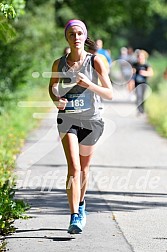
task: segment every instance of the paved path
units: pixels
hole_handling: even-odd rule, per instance
[[[66,194],[64,189],[66,173],[66,163],[61,144],[58,141],[58,136],[55,121],[56,113],[50,113],[43,122],[40,128],[32,133],[29,137],[17,162],[18,188],[17,196],[26,199],[32,206],[28,213],[32,218],[25,220],[17,220],[15,223],[18,229],[15,234],[8,237],[8,243],[7,247],[10,252],[40,252],[48,250],[50,252],[56,251],[61,252],[66,251],[97,251],[128,252],[132,251],[139,252],[167,252],[167,185],[166,181],[167,175],[167,140],[161,138],[147,122],[147,117],[137,117],[134,103],[128,103],[106,102],[104,104],[103,115],[106,125],[104,133],[97,146],[90,170],[89,186],[86,199],[88,215],[87,218],[87,224],[82,235],[71,235],[67,234],[67,229],[69,221],[69,213]]]

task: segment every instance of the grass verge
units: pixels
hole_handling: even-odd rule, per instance
[[[15,219],[22,218],[26,218],[24,214],[29,207],[26,203],[21,200],[15,200],[15,179],[13,175],[15,167],[15,162],[27,135],[31,130],[38,126],[40,121],[33,118],[33,113],[44,112],[48,111],[48,108],[34,107],[22,107],[18,106],[18,101],[13,101],[6,105],[4,113],[0,117],[0,143],[1,147],[0,152],[0,236],[2,237],[2,241],[0,244],[0,251],[4,251],[5,241],[3,241],[3,237],[7,234],[9,234],[15,231],[15,228],[13,224]],[[24,96],[23,100],[27,102],[34,101],[50,101],[48,93],[47,87],[37,88],[37,87],[30,90],[26,89],[28,95]]]
[[[148,115],[149,121],[155,128],[160,135],[166,138],[167,138],[167,80],[164,79],[164,72],[167,66],[166,61],[166,56],[161,55],[157,53],[155,53],[155,54],[151,59],[151,61],[150,61],[154,71],[154,75],[150,80],[150,88],[151,86],[153,92],[149,99],[146,102],[146,110]]]
[[[153,93],[146,103],[146,110],[148,115],[149,121],[155,128],[160,135],[166,138],[167,138],[167,82],[166,84],[166,89],[165,87],[162,93],[162,91],[158,93]]]

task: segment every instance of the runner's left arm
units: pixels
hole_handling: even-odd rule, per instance
[[[95,93],[101,97],[108,100],[112,99],[113,95],[112,85],[105,67],[104,64],[101,59],[97,56],[94,59],[94,66],[100,80],[101,84],[101,86],[98,85],[90,81],[89,78],[82,73],[78,73],[77,80],[77,84],[85,88],[86,88]]]

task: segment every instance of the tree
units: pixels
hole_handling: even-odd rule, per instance
[[[25,0],[7,0],[0,2],[0,40],[6,43],[10,41],[15,37],[16,33],[16,31],[12,24],[12,21],[17,18],[24,13],[25,4]]]
[[[56,14],[59,18],[59,24],[63,26],[69,18],[79,18],[84,21],[87,25],[89,29],[89,33],[95,39],[100,37],[105,40],[105,44],[109,47],[112,45],[117,46],[118,40],[126,38],[128,44],[130,41],[133,45],[133,37],[137,36],[139,39],[142,30],[142,41],[150,35],[153,31],[157,20],[157,16],[164,20],[167,20],[167,0],[139,0],[141,1],[128,0],[124,1],[120,0],[86,0],[82,1],[78,0],[56,0],[56,3],[62,3],[57,5]],[[68,8],[68,15],[63,15],[66,13]],[[70,14],[70,9],[72,11]],[[167,44],[167,38],[166,41]]]

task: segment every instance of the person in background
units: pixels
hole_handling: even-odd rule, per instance
[[[109,50],[104,49],[103,46],[103,41],[101,39],[97,39],[99,40],[96,40],[96,44],[98,49],[97,52],[97,53],[101,54],[105,56],[108,62],[110,67],[111,67],[112,60],[108,51]]]
[[[121,47],[120,50],[119,62],[121,74],[120,85],[122,82],[122,85],[126,83],[127,81],[128,79],[129,81],[129,77],[131,74],[131,66],[129,65],[128,58],[128,48],[126,47]]]
[[[163,74],[164,79],[167,80],[167,66]]]
[[[147,84],[148,77],[154,76],[153,75],[153,70],[151,66],[147,63],[148,55],[148,54],[145,50],[141,50],[139,48],[136,52],[137,60],[137,62],[133,64],[133,68],[134,72],[133,76],[129,83],[129,88],[130,92],[133,88],[135,88],[136,96],[136,100],[138,111],[138,115],[143,114],[144,112],[144,96],[147,88],[148,82]]]
[[[136,53],[135,55],[134,49],[130,46],[128,46],[127,49],[127,55],[128,53],[127,57],[127,61],[132,65],[137,62]]]
[[[119,59],[121,59],[127,61],[128,59],[128,51],[127,47],[121,47],[120,50],[120,54]]]

